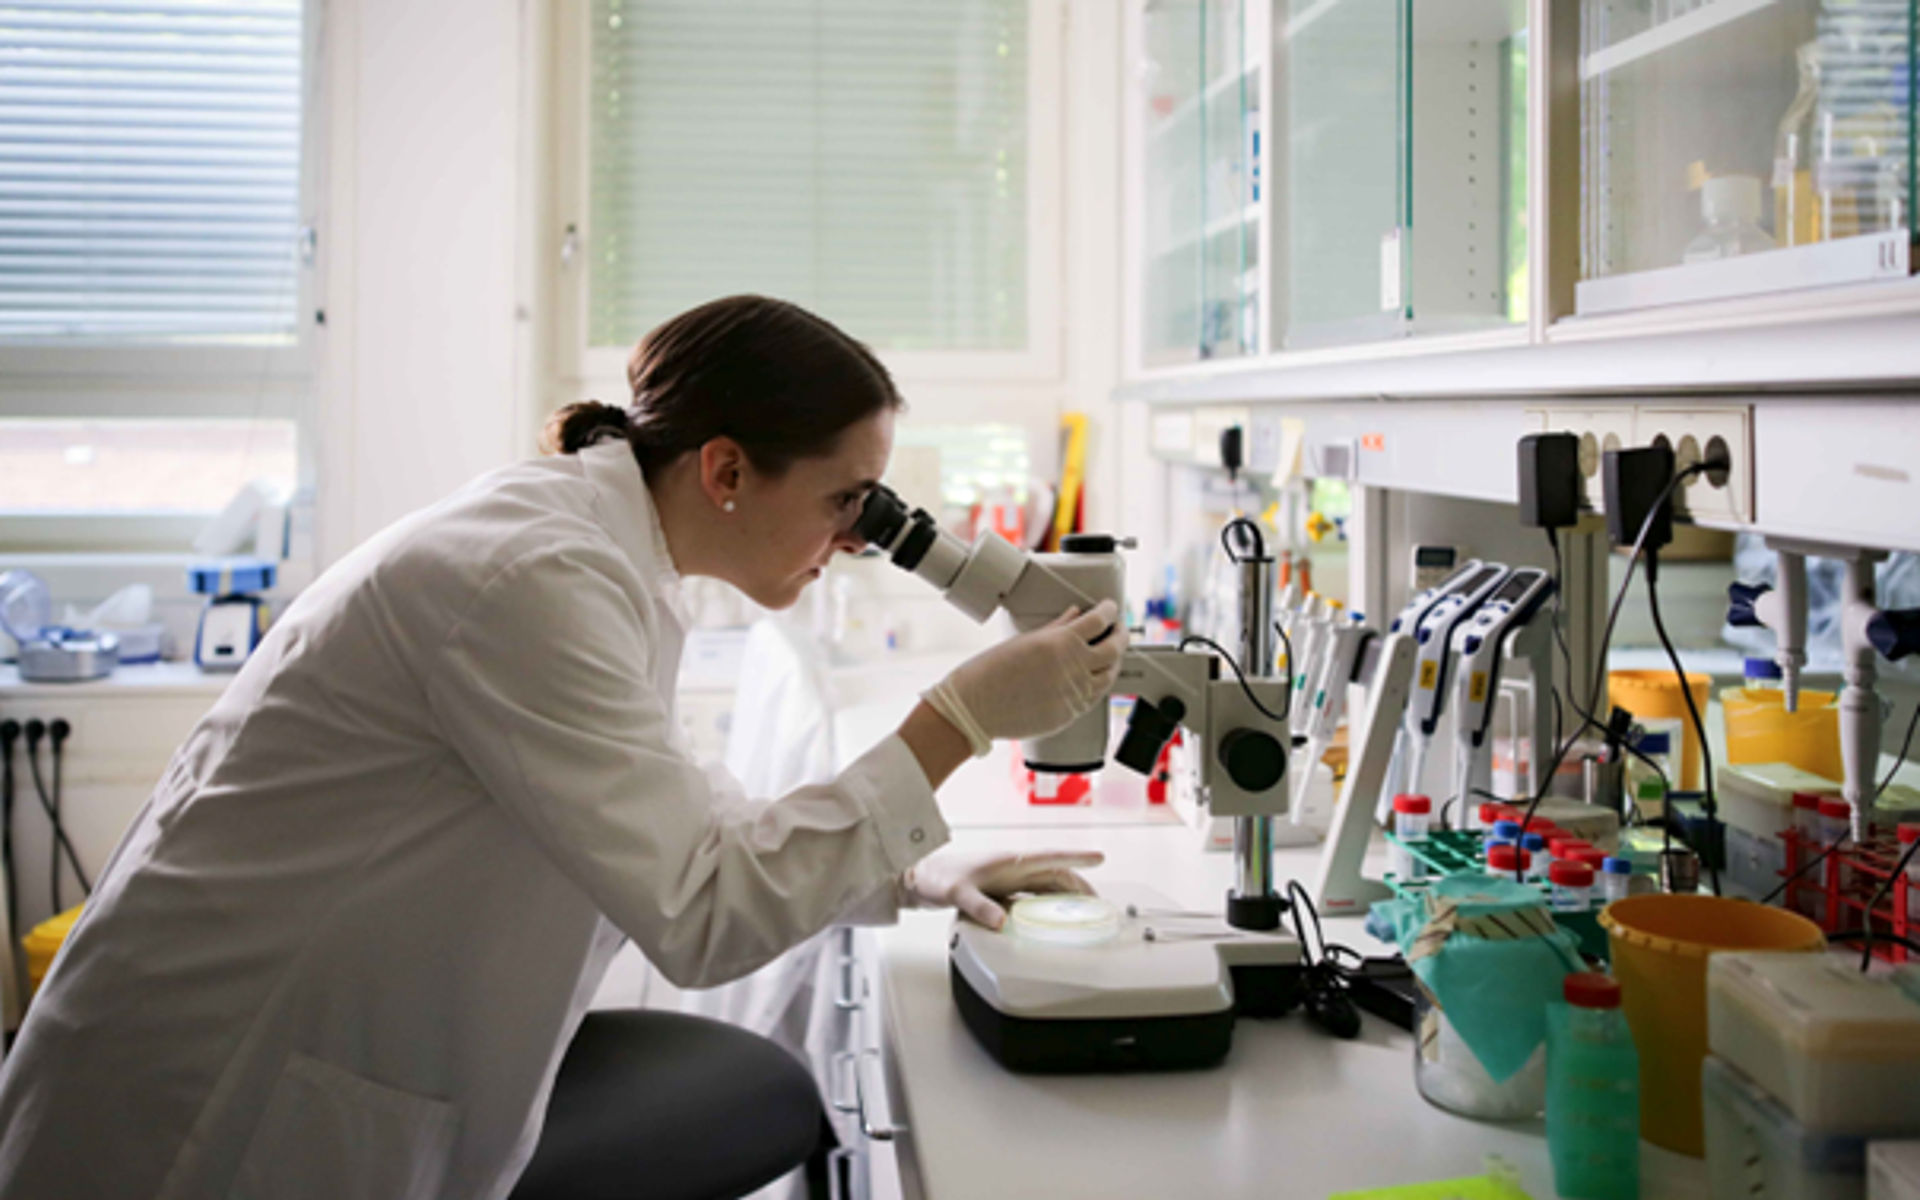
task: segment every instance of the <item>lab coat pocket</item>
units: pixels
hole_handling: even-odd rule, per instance
[[[424,1200],[437,1194],[446,1171],[458,1117],[452,1103],[395,1090],[297,1052],[291,1057],[273,1091],[236,1176],[229,1200]]]

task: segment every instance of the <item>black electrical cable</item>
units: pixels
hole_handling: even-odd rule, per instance
[[[63,850],[85,893],[91,895],[92,886],[61,820],[59,811],[49,794],[40,768],[37,751],[38,744],[45,727],[36,719],[26,723],[26,757],[35,792],[49,823],[51,870],[49,885],[54,914],[63,911],[60,890],[60,856]]]
[[[1784,892],[1800,877],[1815,866],[1819,864],[1850,840],[1850,833],[1843,832],[1838,839],[1827,847],[1820,853],[1783,878],[1780,884],[1762,898],[1760,904],[1765,905],[1770,903]]]
[[[1277,715],[1261,703],[1250,687],[1240,665],[1231,654],[1212,639],[1198,635],[1189,635],[1183,639],[1178,648],[1183,650],[1194,644],[1204,645],[1212,650],[1224,660],[1233,671],[1249,701],[1255,708],[1269,719],[1278,723],[1285,723],[1289,720],[1291,699],[1291,663],[1289,667],[1289,685],[1286,693],[1288,702],[1283,712]]]
[[[1590,713],[1599,705],[1602,685],[1606,677],[1605,664],[1607,651],[1634,573],[1643,555],[1646,541],[1662,508],[1669,503],[1674,492],[1690,477],[1721,465],[1721,459],[1710,463],[1698,463],[1677,472],[1650,507],[1635,538],[1625,575],[1613,601],[1599,644],[1597,669],[1586,711]],[[1557,771],[1574,744],[1591,724],[1587,723],[1561,742],[1548,766],[1540,775],[1539,785],[1520,823],[1524,833],[1548,792]]]
[[[1656,635],[1672,664],[1679,687],[1699,742],[1704,790],[1704,811],[1710,831],[1717,822],[1717,803],[1713,784],[1714,772],[1711,749],[1702,717],[1689,685],[1684,667],[1665,627],[1658,600],[1658,549],[1647,554],[1645,574],[1649,610]],[[1722,894],[1714,855],[1705,854],[1712,891],[1716,897]],[[1673,822],[1669,813],[1665,823],[1670,828]]]
[[[1905,948],[1911,953],[1920,956],[1920,943],[1911,938],[1889,933],[1881,932],[1872,935],[1872,939],[1892,942]],[[1862,930],[1840,931],[1826,935],[1829,942],[1853,942],[1867,939],[1868,935]],[[1863,962],[1863,972],[1867,967],[1869,962]]]
[[[15,797],[15,780],[13,755],[15,744],[23,732],[18,720],[8,719],[0,722],[0,870],[4,871],[6,879],[6,927],[10,936],[18,936],[18,881],[13,852],[13,809]]]
[[[1244,516],[1236,516],[1222,526],[1220,536],[1223,551],[1231,562],[1238,564],[1244,561],[1235,551],[1228,538],[1229,531],[1238,528],[1244,530],[1253,547],[1252,560],[1266,559],[1265,539],[1256,522]]]

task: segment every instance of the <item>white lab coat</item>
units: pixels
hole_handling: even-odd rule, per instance
[[[10,1200],[503,1197],[533,1150],[557,1063],[623,933],[681,986],[733,979],[851,912],[890,906],[894,879],[948,836],[925,777],[901,739],[891,736],[828,784],[802,788],[773,803],[751,802],[695,766],[677,739],[672,696],[684,634],[675,574],[641,474],[623,442],[500,470],[382,534],[342,561],[295,602],[178,754],[116,854],[29,1016],[0,1081],[0,1193]]]

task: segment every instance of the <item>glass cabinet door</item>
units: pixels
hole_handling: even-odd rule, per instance
[[[1404,336],[1503,328],[1524,319],[1526,264],[1526,16],[1519,0],[1274,0],[1275,121],[1273,346],[1294,349]]]
[[[1145,106],[1145,249],[1142,333],[1146,365],[1155,366],[1252,353],[1257,349],[1261,283],[1252,263],[1258,247],[1257,142],[1257,60],[1249,65],[1243,0],[1149,0],[1144,9],[1145,46],[1139,73],[1139,102]]]
[[[1913,34],[1917,0],[1582,0],[1582,275],[1576,309],[1583,315],[1789,289],[1903,276],[1910,272],[1914,183]]]

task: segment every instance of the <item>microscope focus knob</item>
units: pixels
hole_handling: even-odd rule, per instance
[[[1763,584],[1747,584],[1736,582],[1728,586],[1729,607],[1727,619],[1730,624],[1737,627],[1754,627],[1762,624],[1755,611],[1755,605],[1760,598],[1772,590],[1770,586]]]
[[[1872,617],[1867,626],[1868,639],[1877,651],[1889,661],[1895,661],[1920,651],[1920,608],[1895,611],[1883,611]]]
[[[1268,791],[1279,784],[1286,771],[1286,751],[1280,740],[1268,733],[1254,729],[1236,729],[1223,736],[1218,751],[1219,760],[1234,783],[1245,792],[1256,793]]]

